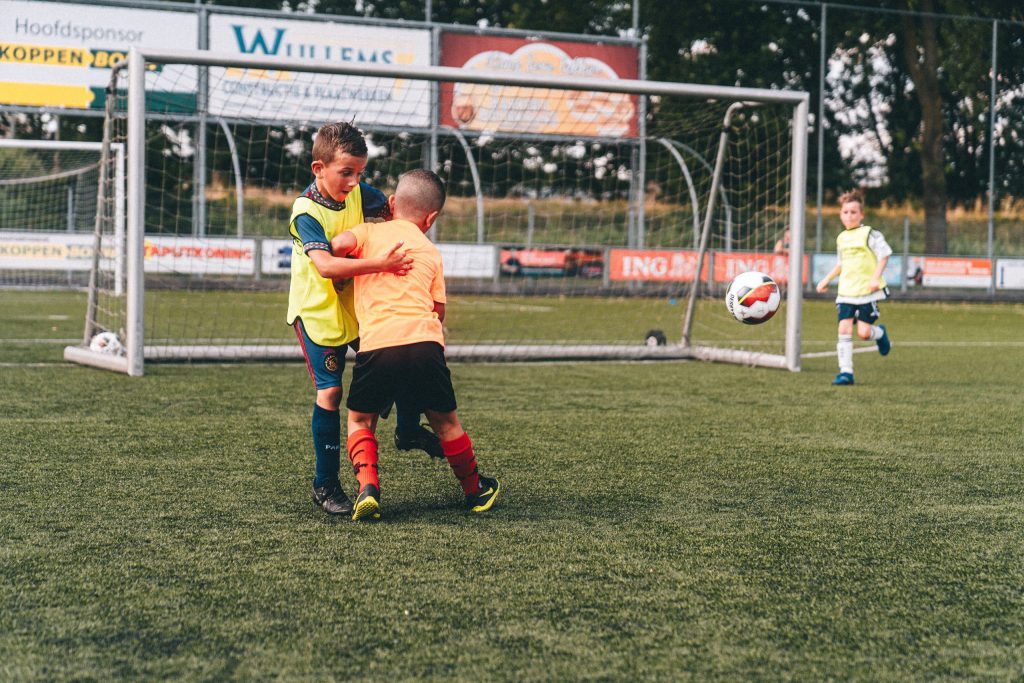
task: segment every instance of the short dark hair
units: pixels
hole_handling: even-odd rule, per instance
[[[414,169],[401,175],[396,190],[396,202],[400,203],[402,212],[410,212],[423,216],[442,209],[446,200],[446,191],[444,183],[436,173],[425,169]]]
[[[323,125],[317,131],[312,150],[313,159],[321,161],[326,164],[332,162],[339,151],[358,157],[368,157],[368,149],[363,135],[359,129],[349,122],[337,122]]]

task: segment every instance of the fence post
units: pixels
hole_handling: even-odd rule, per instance
[[[994,20],[992,26],[991,82],[989,124],[989,170],[988,193],[987,253],[992,273],[988,289],[990,294],[994,294],[996,281],[994,254],[994,223],[995,185],[994,181],[995,171],[995,131],[997,99],[997,51],[998,21]]]
[[[909,217],[905,217],[903,225],[903,253],[901,285],[900,292],[906,292],[908,287],[909,271]]]

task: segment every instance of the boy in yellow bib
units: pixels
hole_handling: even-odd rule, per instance
[[[341,380],[347,348],[358,349],[359,329],[355,313],[352,277],[373,273],[392,273],[403,277],[412,268],[412,258],[398,242],[374,258],[352,259],[333,254],[330,241],[336,236],[367,221],[390,219],[390,210],[385,195],[360,179],[368,159],[368,148],[361,132],[350,123],[334,123],[321,126],[314,141],[311,166],[315,179],[294,202],[288,229],[293,242],[287,323],[294,327],[316,390],[311,426],[315,458],[315,475],[311,493],[313,501],[330,515],[349,515],[353,506],[339,483],[341,443],[340,407],[342,395]],[[419,412],[397,406],[396,446],[402,449],[421,448],[438,457],[443,457],[436,436],[419,426]]]
[[[845,229],[837,238],[837,264],[817,285],[817,292],[825,293],[832,279],[839,275],[839,285],[836,303],[838,314],[838,337],[837,350],[839,373],[833,381],[834,385],[854,385],[852,336],[855,319],[859,339],[876,341],[880,355],[886,356],[892,347],[885,326],[874,324],[880,316],[878,303],[890,294],[882,275],[892,251],[881,232],[863,224],[863,197],[858,191],[844,193],[840,198],[840,219]]]

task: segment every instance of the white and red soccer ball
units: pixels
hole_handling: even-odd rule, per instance
[[[726,305],[729,311],[737,320],[746,324],[761,324],[770,319],[778,310],[781,303],[781,294],[777,283],[767,274],[756,271],[748,271],[737,276],[729,286],[726,297]]]

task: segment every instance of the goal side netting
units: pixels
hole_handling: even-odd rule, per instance
[[[89,306],[82,345],[67,348],[66,358],[141,375],[146,362],[302,358],[293,330],[285,322],[291,257],[297,252],[288,230],[292,203],[313,180],[310,168],[313,136],[325,121],[354,121],[367,137],[370,157],[362,180],[390,195],[403,171],[431,167],[447,182],[448,202],[430,235],[442,253],[449,299],[445,331],[449,358],[487,360],[700,358],[799,370],[801,291],[807,271],[803,250],[807,96],[801,93],[599,78],[530,77],[453,68],[345,64],[313,66],[297,60],[226,56],[197,50],[134,54],[115,71],[107,94],[103,160],[99,170],[94,240],[110,258],[96,258],[89,279]],[[749,270],[767,271],[785,289],[782,310],[767,324],[748,327],[731,318],[722,298],[734,275]],[[126,152],[127,222],[119,229],[118,180],[111,149]]]

